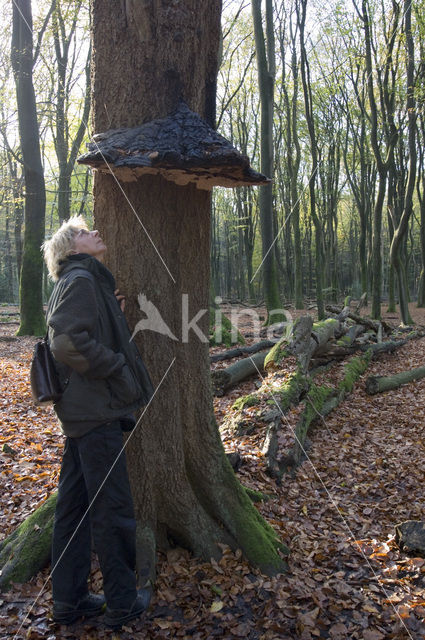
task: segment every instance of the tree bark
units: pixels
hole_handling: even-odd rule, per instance
[[[86,78],[84,104],[80,122],[73,137],[70,133],[70,126],[66,91],[70,84],[75,63],[69,56],[72,39],[77,26],[78,16],[82,0],[76,0],[73,6],[68,7],[70,24],[64,20],[60,3],[56,0],[52,16],[52,24],[53,38],[56,58],[57,86],[56,91],[55,126],[53,135],[59,170],[57,199],[58,216],[60,222],[69,219],[71,211],[71,178],[79,150],[86,130],[90,107],[90,60],[91,54],[89,50],[85,67],[85,74]]]
[[[406,83],[407,87],[406,96],[406,109],[408,117],[408,137],[409,169],[403,211],[399,223],[395,229],[390,248],[390,255],[391,263],[397,275],[401,321],[405,325],[413,324],[408,305],[408,293],[401,253],[402,245],[408,230],[408,225],[413,209],[413,195],[415,187],[417,158],[416,145],[416,103],[414,93],[415,74],[414,51],[414,44],[411,23],[411,0],[405,0],[404,5],[404,27],[406,42]]]
[[[244,358],[231,365],[225,369],[219,369],[211,372],[213,391],[214,395],[218,396],[222,396],[228,388],[254,374],[258,374],[258,371],[263,371],[264,365],[264,360],[268,352],[269,351],[262,351],[246,358]]]
[[[425,377],[425,367],[420,367],[389,376],[370,376],[366,382],[366,390],[369,395],[373,395],[385,391],[391,390],[399,387],[402,385],[421,378]]]
[[[127,448],[140,540],[139,571],[153,573],[155,548],[178,543],[205,559],[220,555],[218,542],[241,548],[250,562],[269,572],[282,570],[284,564],[276,549],[281,546],[272,530],[259,515],[236,478],[224,452],[213,413],[207,343],[209,315],[210,193],[196,189],[194,185],[178,186],[158,176],[143,176],[135,183],[118,184],[112,175],[94,175],[94,213],[96,224],[109,247],[107,262],[127,298],[126,312],[131,326],[139,319],[136,299],[141,290],[155,304],[177,340],[153,332],[136,338],[155,385],[160,387],[138,426],[132,433]],[[111,128],[132,127],[170,113],[181,98],[213,126],[214,120],[218,44],[220,36],[220,0],[205,3],[189,0],[164,5],[157,0],[148,3],[131,0],[121,3],[93,0],[93,121],[96,134]],[[198,331],[185,329],[184,314],[191,320],[196,317]]]
[[[317,140],[314,119],[314,108],[312,102],[312,97],[310,73],[305,44],[305,37],[304,33],[306,18],[307,0],[299,0],[296,5],[297,11],[297,18],[300,32],[299,35],[301,55],[301,71],[304,99],[305,112],[311,147],[310,149],[312,160],[311,174],[309,179],[310,211],[315,230],[315,260],[316,294],[319,321],[323,319],[325,315],[324,311],[323,290],[323,245],[322,224],[317,214],[316,207],[316,195],[315,188],[318,166]]]
[[[45,212],[45,189],[44,174],[41,159],[35,95],[33,83],[33,46],[31,0],[13,0],[13,25],[11,57],[16,89],[20,141],[24,168],[25,192],[25,225],[22,264],[20,276],[20,300],[21,322],[17,335],[42,335],[46,329],[42,303],[42,287],[43,261],[40,248],[44,238]]]
[[[233,358],[246,354],[253,354],[263,350],[271,348],[274,346],[275,342],[270,340],[264,340],[247,347],[240,347],[228,350],[228,351],[217,353],[210,356],[210,362],[215,362]]]
[[[264,34],[262,22],[261,0],[251,0],[255,39],[261,110],[261,173],[273,179],[274,167],[273,112],[274,107],[275,60],[274,41],[273,10],[272,0],[266,0],[266,38]],[[270,315],[272,311],[281,309],[280,299],[277,281],[275,254],[273,248],[275,241],[273,230],[273,197],[272,184],[260,187],[259,200],[263,262],[262,267],[265,302],[268,315],[266,324],[286,319],[283,313]]]

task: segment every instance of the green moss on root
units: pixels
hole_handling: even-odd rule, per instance
[[[256,491],[245,486],[245,490],[248,496],[251,500],[251,501],[255,503],[260,502],[267,501],[271,498],[270,497],[262,493],[263,492]]]
[[[0,544],[0,565],[1,569],[0,584],[1,588],[8,588],[12,582],[22,583],[26,581],[47,565],[50,559],[51,539],[52,535],[54,514],[56,503],[56,493],[47,500],[4,540]]]

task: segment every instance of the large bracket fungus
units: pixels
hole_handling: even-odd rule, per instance
[[[139,176],[150,174],[161,175],[165,178],[180,185],[195,183],[198,188],[208,190],[215,186],[234,187],[246,185],[264,185],[270,183],[270,179],[251,168],[248,157],[241,154],[227,139],[220,135],[195,113],[191,111],[182,100],[175,111],[167,117],[154,120],[134,128],[124,128],[112,130],[93,136],[93,142],[88,144],[89,151],[78,158],[78,163],[88,165],[104,173],[113,172],[118,179],[124,182],[136,181]]]

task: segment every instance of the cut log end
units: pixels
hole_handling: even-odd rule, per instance
[[[379,380],[380,376],[370,376],[366,381],[366,392],[370,395],[374,395],[378,393],[379,393]]]

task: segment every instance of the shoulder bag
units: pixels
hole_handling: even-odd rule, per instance
[[[48,333],[44,339],[36,343],[34,349],[33,356],[30,367],[30,375],[31,389],[34,402],[37,405],[45,405],[54,403],[59,401],[62,396],[64,390],[61,384],[54,360],[48,342]]]

